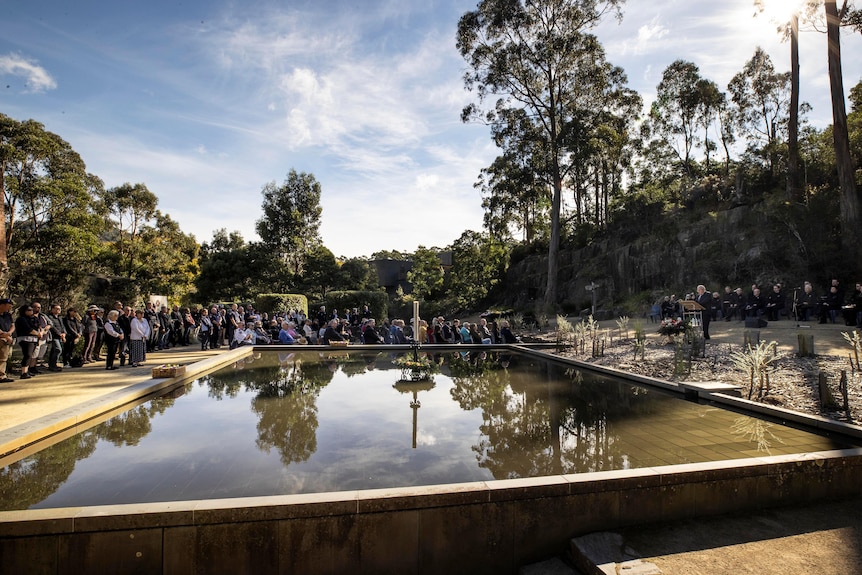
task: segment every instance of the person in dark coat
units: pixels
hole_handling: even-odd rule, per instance
[[[35,352],[39,341],[43,334],[33,308],[29,303],[20,307],[18,311],[18,316],[15,322],[15,331],[17,340],[22,352],[21,367],[21,374],[20,379],[28,379],[34,376],[29,371],[35,366],[36,360]]]
[[[707,291],[704,285],[698,285],[696,300],[704,309],[701,314],[704,339],[709,340],[710,339],[709,328],[711,317],[710,311],[712,307],[712,303],[713,297],[711,293]]]

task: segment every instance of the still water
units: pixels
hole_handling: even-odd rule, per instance
[[[682,400],[657,391],[582,372],[551,362],[515,354],[456,352],[425,356],[434,366],[427,379],[412,381],[419,374],[395,364],[396,354],[334,351],[289,353],[263,352],[196,380],[19,461],[0,461],[0,510],[275,495],[421,485],[588,472],[844,448],[848,446],[820,436]]]

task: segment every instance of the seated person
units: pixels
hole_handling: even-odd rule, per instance
[[[862,328],[862,283],[856,283],[854,291],[847,300],[847,304],[843,306],[842,311],[846,326],[854,326],[858,328]]]
[[[254,329],[254,322],[247,322],[244,328],[241,323],[234,331],[234,340],[237,346],[248,345],[253,345],[256,343],[256,339]]]
[[[718,292],[712,292],[712,298],[708,305],[708,309],[710,313],[710,317],[711,321],[715,321],[718,319],[719,315],[722,310],[722,301]]]
[[[362,330],[362,341],[366,344],[379,344],[383,343],[382,339],[376,329],[376,321],[372,318],[367,320]]]
[[[836,285],[832,285],[827,295],[822,298],[821,307],[820,323],[826,323],[828,319],[832,323],[836,323],[836,318],[843,304],[843,299]]]
[[[278,343],[286,345],[290,345],[295,343],[295,338],[291,335],[290,328],[290,323],[286,321],[282,321],[281,328],[278,334]]]
[[[797,293],[796,306],[796,320],[808,322],[813,314],[817,312],[818,302],[819,301],[813,290],[812,283],[805,281],[802,293]]]
[[[773,290],[766,299],[766,306],[765,308],[768,321],[776,321],[779,319],[781,312],[785,307],[785,298],[781,290],[781,286],[777,284],[773,286]]]
[[[268,332],[264,329],[262,325],[262,321],[256,320],[253,327],[253,332],[255,336],[255,344],[270,344],[272,340]]]
[[[500,334],[502,342],[510,344],[521,343],[520,339],[515,336],[511,330],[509,322],[506,320],[502,320],[501,325]]]
[[[322,343],[326,345],[333,341],[345,341],[345,339],[338,330],[339,323],[341,322],[337,319],[330,320],[325,329],[323,334]]]
[[[766,303],[764,299],[761,295],[760,289],[755,287],[749,295],[746,301],[744,312],[745,317],[754,317],[758,318],[762,316]]]
[[[664,319],[671,318],[674,316],[675,308],[675,304],[671,300],[671,296],[665,296],[661,304],[661,318]]]

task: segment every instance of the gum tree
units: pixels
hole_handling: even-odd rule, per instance
[[[556,305],[561,228],[560,224],[564,181],[571,167],[572,159],[567,149],[580,134],[579,125],[589,113],[581,102],[593,103],[600,99],[594,95],[605,89],[596,83],[606,79],[606,73],[593,73],[604,65],[604,55],[598,40],[589,33],[607,14],[621,15],[622,0],[481,0],[476,9],[463,15],[459,21],[456,46],[469,65],[464,80],[466,88],[477,96],[477,100],[462,111],[462,121],[483,121],[493,125],[505,122],[513,109],[522,109],[540,134],[544,166],[542,175],[551,189],[551,228],[548,252],[548,275],[544,304],[549,309]]]

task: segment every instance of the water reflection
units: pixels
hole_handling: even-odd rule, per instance
[[[50,446],[29,457],[0,468],[0,509],[26,509],[47,498],[66,482],[75,469],[76,463],[89,457],[95,452],[98,442],[105,440],[116,446],[135,446],[152,430],[151,421],[154,416],[165,412],[181,396],[188,390],[191,383],[176,389],[169,394],[133,408],[108,420],[102,424],[84,431],[68,439]]]
[[[525,356],[492,351],[436,353],[424,350],[421,358],[434,367],[434,376],[423,381],[406,381],[396,359],[398,354],[338,351],[257,353],[160,398],[139,406],[63,442],[0,469],[0,509],[19,509],[41,505],[47,499],[63,506],[85,492],[87,504],[199,498],[247,496],[527,477],[745,457],[756,451],[788,453],[844,447],[825,438],[782,427],[781,439],[771,424],[674,399],[663,394]],[[123,493],[108,494],[90,486],[94,476],[109,484],[123,483]],[[76,475],[77,463],[86,459],[99,460],[101,466]],[[156,478],[158,489],[145,482]]]

